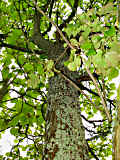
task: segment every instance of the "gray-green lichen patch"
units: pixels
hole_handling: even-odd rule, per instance
[[[68,82],[59,75],[56,76],[51,78],[51,82],[50,83],[51,85],[49,90],[48,91],[48,106],[46,129],[45,145],[44,152],[45,160],[89,160],[88,153],[87,145],[85,140],[85,136],[84,129],[80,115],[79,96],[77,90],[71,86]]]

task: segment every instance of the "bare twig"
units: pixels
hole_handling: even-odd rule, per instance
[[[95,78],[94,77],[90,71],[88,67],[86,67],[86,70],[89,75],[91,78],[93,82],[96,87],[97,90],[100,97],[105,110],[105,112],[110,123],[112,120],[112,119],[109,113],[109,110],[108,109],[105,101],[99,88]]]
[[[103,97],[105,100],[106,101],[107,101],[106,98],[105,85],[104,79],[102,79],[102,83],[103,93]]]

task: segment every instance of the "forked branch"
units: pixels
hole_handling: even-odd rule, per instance
[[[97,90],[100,97],[105,110],[106,116],[107,114],[108,121],[111,122],[112,120],[112,119],[109,112],[105,101],[100,90],[96,81],[94,77],[90,71],[88,67],[86,67],[86,70],[89,75],[93,81],[94,85],[95,85]],[[75,48],[67,39],[63,34],[62,32],[58,27],[51,19],[52,18],[50,18],[40,9],[36,3],[35,4],[37,9],[42,15],[46,17],[49,21],[50,22],[53,24],[53,27],[54,25],[61,36],[67,44],[71,49],[75,49]],[[86,97],[87,99],[89,98],[87,97]]]

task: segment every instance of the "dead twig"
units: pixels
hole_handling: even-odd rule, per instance
[[[95,78],[90,71],[88,67],[86,67],[86,70],[89,75],[91,78],[93,82],[96,87],[97,90],[100,97],[105,110],[105,112],[110,123],[112,120],[112,118],[111,117],[108,109],[106,103],[100,90],[97,83]]]

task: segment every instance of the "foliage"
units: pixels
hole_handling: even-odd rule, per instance
[[[85,68],[88,67],[90,71],[94,76],[97,82],[97,84],[103,96],[113,120],[115,117],[116,99],[112,100],[111,96],[117,91],[117,101],[120,101],[120,84],[117,90],[115,86],[115,83],[110,81],[119,76],[120,64],[120,55],[119,28],[115,24],[117,17],[117,2],[112,0],[80,1],[76,7],[83,11],[79,14],[75,8],[77,1],[75,0],[58,0],[58,2],[41,0],[42,1],[38,1],[38,5],[41,9],[45,10],[47,15],[55,22],[64,33],[66,37],[74,47],[74,49],[70,49],[70,54],[69,59],[64,62],[64,66],[68,67],[70,71],[76,71],[83,77],[75,82],[81,90],[84,90],[89,99],[84,96],[84,94],[80,94],[80,100],[82,115],[84,121],[92,125],[88,129],[85,122],[85,128],[88,136],[87,141],[89,145],[90,158],[99,159],[104,159],[112,155],[112,141],[111,135],[113,125],[107,121],[104,108],[95,85],[91,80]],[[44,51],[30,41],[33,34],[33,25],[35,10],[34,0],[23,0],[25,1],[10,0],[6,1],[2,0],[0,3],[0,45],[1,49],[0,62],[1,69],[0,94],[0,133],[4,135],[4,131],[9,129],[11,134],[16,137],[15,144],[6,155],[1,155],[1,159],[6,156],[9,159],[15,159],[19,157],[20,160],[35,159],[42,159],[42,151],[44,142],[45,124],[45,116],[47,100],[48,79],[53,76],[57,70],[55,67],[55,63],[44,54]],[[46,17],[41,15],[40,27],[42,36],[52,42],[56,43],[60,41],[62,45],[67,46],[62,37],[58,38]],[[95,115],[100,114],[100,121]],[[25,152],[24,156],[21,155],[21,151]],[[52,36],[48,35],[52,29]],[[94,106],[90,103],[89,98],[94,104]],[[88,78],[87,83],[84,77]],[[26,139],[27,139],[29,143],[25,143]],[[13,104],[9,107],[9,103]]]

